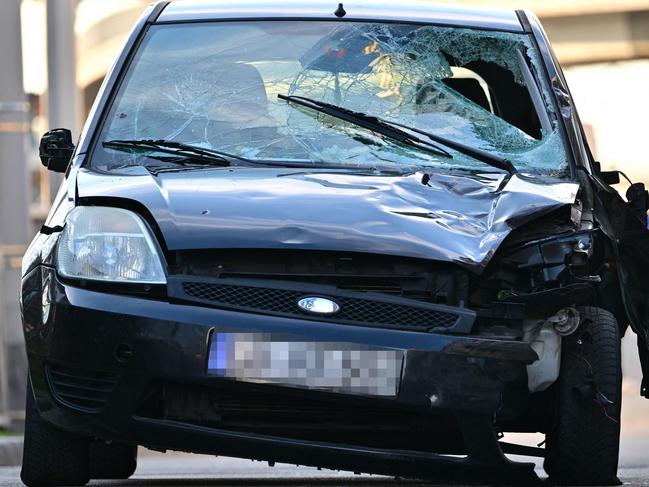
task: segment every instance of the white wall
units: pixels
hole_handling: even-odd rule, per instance
[[[642,181],[649,185],[649,60],[631,61],[590,65],[567,68],[565,73],[582,122],[592,126],[596,150],[595,155],[605,168],[623,170],[633,181]]]
[[[596,157],[602,164],[603,168],[623,170],[633,181],[641,181],[649,186],[649,78],[649,60],[638,60],[613,63],[598,64],[567,68],[565,73],[582,122],[591,126]],[[623,370],[624,376],[623,393],[622,434],[626,438],[649,436],[649,400],[639,397],[641,374],[634,334],[629,330],[623,341]],[[623,194],[627,185],[619,185]]]

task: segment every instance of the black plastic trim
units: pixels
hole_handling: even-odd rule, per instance
[[[181,301],[198,303],[215,308],[230,309],[250,313],[306,319],[312,321],[319,321],[353,325],[407,330],[425,332],[440,332],[462,334],[470,333],[476,318],[476,313],[470,309],[423,302],[405,298],[385,295],[379,293],[344,291],[332,286],[313,284],[252,279],[218,279],[187,275],[168,276],[168,292],[169,298]],[[183,287],[184,283],[196,283],[270,289],[291,291],[300,293],[304,296],[322,296],[333,299],[344,298],[355,300],[374,301],[378,303],[415,308],[419,310],[453,315],[457,317],[455,323],[448,328],[436,327],[432,322],[430,329],[414,326],[341,320],[336,314],[325,316],[304,313],[300,314],[296,307],[296,313],[285,313],[250,307],[244,307],[198,298],[187,294]]]
[[[401,20],[394,20],[378,18],[354,17],[334,18],[328,17],[306,16],[270,16],[268,17],[243,16],[239,17],[213,18],[206,18],[175,20],[165,20],[157,21],[154,25],[171,25],[205,23],[234,22],[259,22],[284,21],[335,22],[340,23],[345,22],[368,23],[397,24],[423,26],[429,26],[453,28],[497,32],[505,32],[514,34],[523,35],[524,33],[519,30],[516,30],[486,25],[482,26],[468,25],[460,23],[437,23],[433,21]]]
[[[150,25],[156,22],[164,9],[170,4],[170,0],[160,1],[154,6],[153,10],[147,19],[146,23]]]
[[[515,12],[520,22],[524,32],[528,34],[532,34],[533,33],[531,25],[524,10],[516,10]]]

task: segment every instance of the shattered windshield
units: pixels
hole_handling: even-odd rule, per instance
[[[152,150],[128,150],[104,146],[101,142],[120,140],[166,140],[214,150],[269,164],[335,164],[367,167],[392,165],[495,170],[481,161],[446,147],[444,151],[427,151],[344,120],[280,99],[279,95],[307,97],[456,141],[510,160],[519,171],[564,176],[568,164],[553,105],[540,72],[537,54],[527,35],[470,29],[403,24],[303,21],[250,21],[202,23],[152,26],[120,88],[101,133],[92,164],[105,170],[131,165],[160,165],[166,162]]]

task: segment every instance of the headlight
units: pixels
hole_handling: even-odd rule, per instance
[[[60,274],[65,277],[104,281],[113,281],[154,284],[165,284],[166,279],[157,245],[144,221],[135,213],[122,209],[106,207],[87,207],[81,206],[74,209],[68,214],[65,227],[59,239],[57,253],[57,267]]]

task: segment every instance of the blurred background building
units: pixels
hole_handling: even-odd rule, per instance
[[[48,128],[67,127],[77,137],[107,71],[115,59],[133,24],[150,0],[2,0],[0,7],[0,193],[0,427],[20,423],[24,393],[26,363],[23,350],[17,299],[21,256],[28,241],[44,220],[60,180],[43,169],[37,157],[37,140]],[[451,2],[516,9],[531,9],[539,15],[562,63],[594,153],[605,168],[622,170],[633,180],[649,183],[649,159],[644,140],[645,119],[649,106],[649,0],[456,0]],[[649,403],[639,397],[639,370],[633,337],[627,337],[624,344],[625,396],[623,430],[625,434],[649,434],[649,423],[643,417]]]

